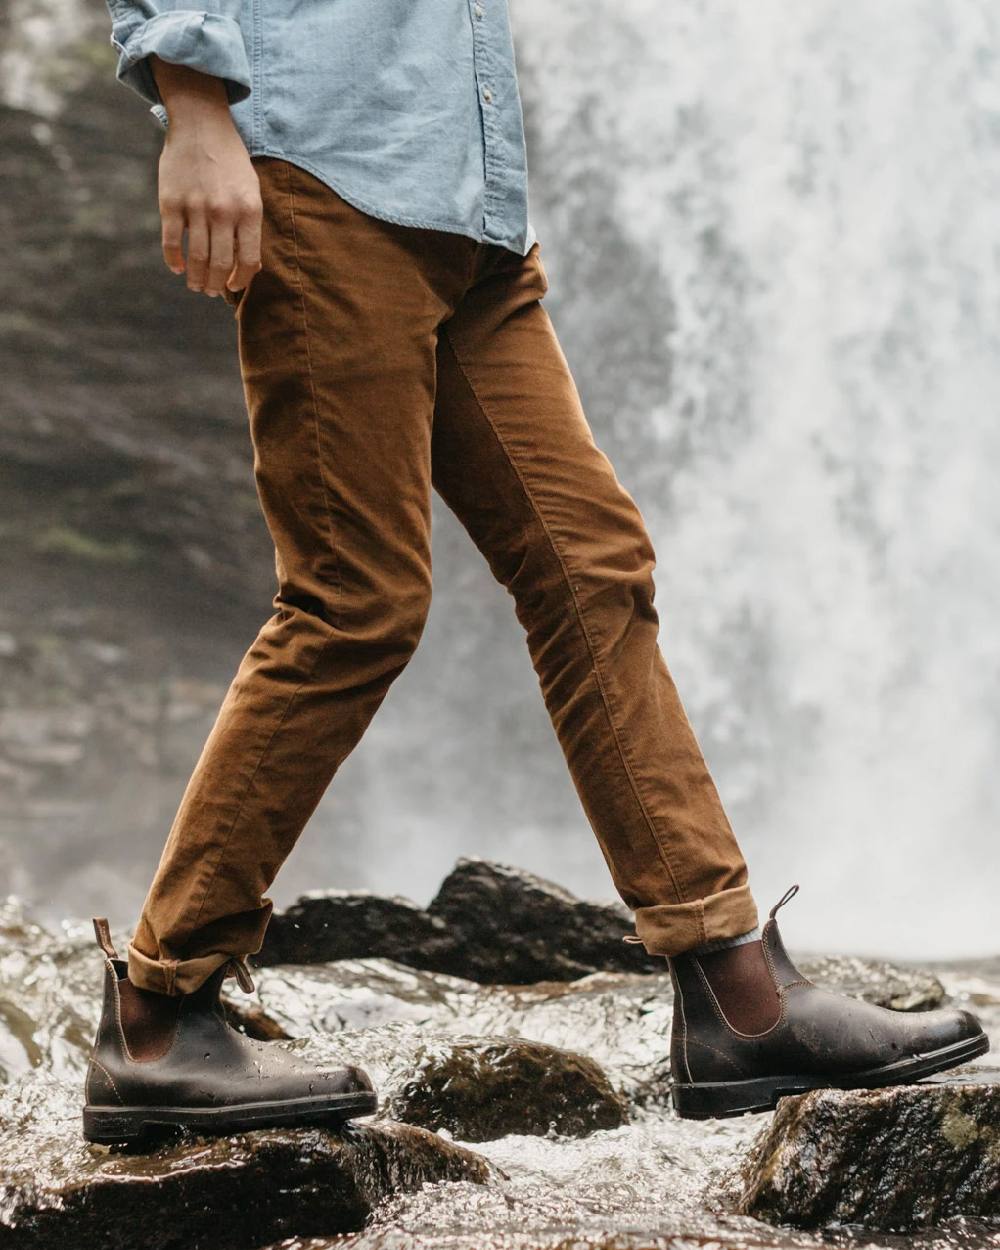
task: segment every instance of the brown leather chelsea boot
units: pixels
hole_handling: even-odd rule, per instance
[[[171,997],[144,991],[127,980],[127,962],[117,957],[105,919],[94,919],[95,931],[105,959],[103,1012],[86,1074],[83,1134],[88,1141],[123,1144],[159,1127],[183,1127],[199,1133],[227,1133],[265,1127],[339,1123],[375,1112],[378,1100],[367,1075],[358,1068],[323,1069],[309,1064],[275,1043],[249,1039],[230,1026],[219,994],[224,978],[235,973],[245,988],[253,988],[245,964],[238,959],[222,966],[194,993]]]
[[[947,1009],[911,1013],[890,1010],[821,989],[804,977],[789,958],[778,929],[775,913],[799,891],[794,885],[771,910],[759,941],[700,955],[682,954],[668,960],[675,992],[671,1046],[672,1100],[681,1118],[704,1119],[772,1110],[780,1097],[819,1088],[869,1088],[906,1083],[964,1063],[988,1051],[990,1044],[977,1019],[965,1010]]]

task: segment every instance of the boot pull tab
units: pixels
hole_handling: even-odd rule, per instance
[[[800,888],[798,884],[793,884],[785,893],[782,897],[771,909],[769,913],[769,919],[774,920],[779,909],[789,902],[798,893]]]
[[[246,994],[254,993],[255,985],[245,961],[243,957],[233,957],[229,962],[226,975],[234,975],[240,987]]]
[[[113,960],[118,960],[118,955],[112,940],[108,920],[103,917],[93,919],[93,924],[98,945],[107,957]]]

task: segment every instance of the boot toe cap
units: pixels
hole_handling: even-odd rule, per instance
[[[964,1009],[955,1009],[947,1013],[950,1017],[948,1032],[952,1041],[956,1042],[968,1040],[982,1036],[984,1031],[980,1022],[974,1014]]]
[[[374,1092],[374,1086],[369,1076],[363,1069],[351,1065],[322,1072],[321,1077],[324,1089],[328,1092],[341,1094],[364,1093]]]
[[[922,1054],[937,1051],[982,1037],[984,1033],[980,1022],[971,1012],[957,1008],[946,1008],[921,1014],[925,1017],[922,1021],[919,1015],[914,1018],[919,1027],[912,1049]]]

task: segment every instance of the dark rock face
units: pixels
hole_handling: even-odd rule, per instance
[[[414,966],[436,968],[455,958],[455,940],[443,922],[410,900],[399,897],[385,897],[370,893],[331,890],[311,893],[302,897],[284,912],[275,912],[268,926],[263,948],[253,961],[260,966],[279,964],[308,964],[367,957],[383,957]]]
[[[429,906],[430,915],[444,921],[458,942],[461,965],[444,970],[486,983],[526,984],[546,980],[572,980],[596,971],[663,971],[663,961],[621,940],[635,929],[624,905],[584,902],[562,888],[522,870],[479,859],[460,859]]]
[[[210,1140],[183,1137],[150,1153],[127,1154],[87,1145],[80,1136],[78,1088],[35,1075],[6,1090],[0,1102],[0,1156],[4,1160],[0,1185],[0,1242],[13,1250],[45,1250],[49,1247],[85,1246],[111,1250],[239,1250],[289,1236],[326,1236],[359,1230],[376,1205],[389,1195],[416,1190],[426,1182],[450,1180],[486,1184],[495,1173],[486,1160],[419,1128],[399,1125],[351,1126],[341,1135],[321,1129],[269,1130]]]
[[[951,1217],[986,1218],[1000,1216],[1000,1084],[918,1084],[874,1091],[821,1091],[782,1100],[772,1122],[757,1139],[743,1171],[739,1211],[773,1223],[816,1229],[832,1223],[851,1223],[878,1230],[908,1229],[937,1224]]]
[[[408,900],[334,891],[307,895],[286,912],[273,915],[258,962],[262,964],[324,962],[342,958],[379,957],[488,984],[528,984],[544,980],[570,981],[596,971],[664,971],[664,962],[621,940],[634,929],[624,906],[583,901],[558,886],[519,869],[479,859],[460,859],[426,911]]]
[[[442,1129],[463,1142],[487,1142],[510,1134],[538,1136],[552,1131],[564,1136],[583,1137],[596,1130],[617,1128],[628,1122],[627,1103],[596,1061],[571,1051],[518,1037],[448,1036],[405,1025],[390,1024],[356,1033],[343,1033],[302,1043],[303,1052],[328,1064],[363,1064],[380,1092],[381,1105],[377,1116],[438,1131]]]
[[[606,1074],[591,1058],[516,1038],[493,1039],[452,1039],[442,1053],[429,1052],[410,1080],[390,1098],[387,1110],[391,1118],[435,1130],[443,1128],[464,1141],[489,1141],[509,1134],[543,1135],[551,1130],[563,1136],[583,1137],[597,1130],[618,1128],[628,1121],[625,1100],[614,1091]]]

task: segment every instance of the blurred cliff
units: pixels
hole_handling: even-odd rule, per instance
[[[1000,99],[1000,15],[972,0],[809,5],[575,0],[542,13],[523,0],[512,4],[532,165],[532,209],[552,287],[547,299],[597,437],[645,512],[658,546],[663,645],[751,860],[762,901],[794,878],[809,882],[814,945],[924,956],[995,950],[1000,794],[998,464]],[[272,556],[254,497],[232,318],[225,303],[192,296],[161,264],[155,175],[162,133],[136,97],[115,82],[104,0],[11,0],[0,12],[0,223],[4,238],[0,346],[0,890],[21,892],[52,915],[108,910],[127,921],[138,905],[181,790],[239,657],[270,610]],[[489,854],[540,869],[582,892],[609,895],[606,872],[563,767],[509,603],[451,517],[436,511],[434,610],[420,651],[342,772],[278,883],[278,900],[315,884],[399,889],[422,898],[457,854]]]

